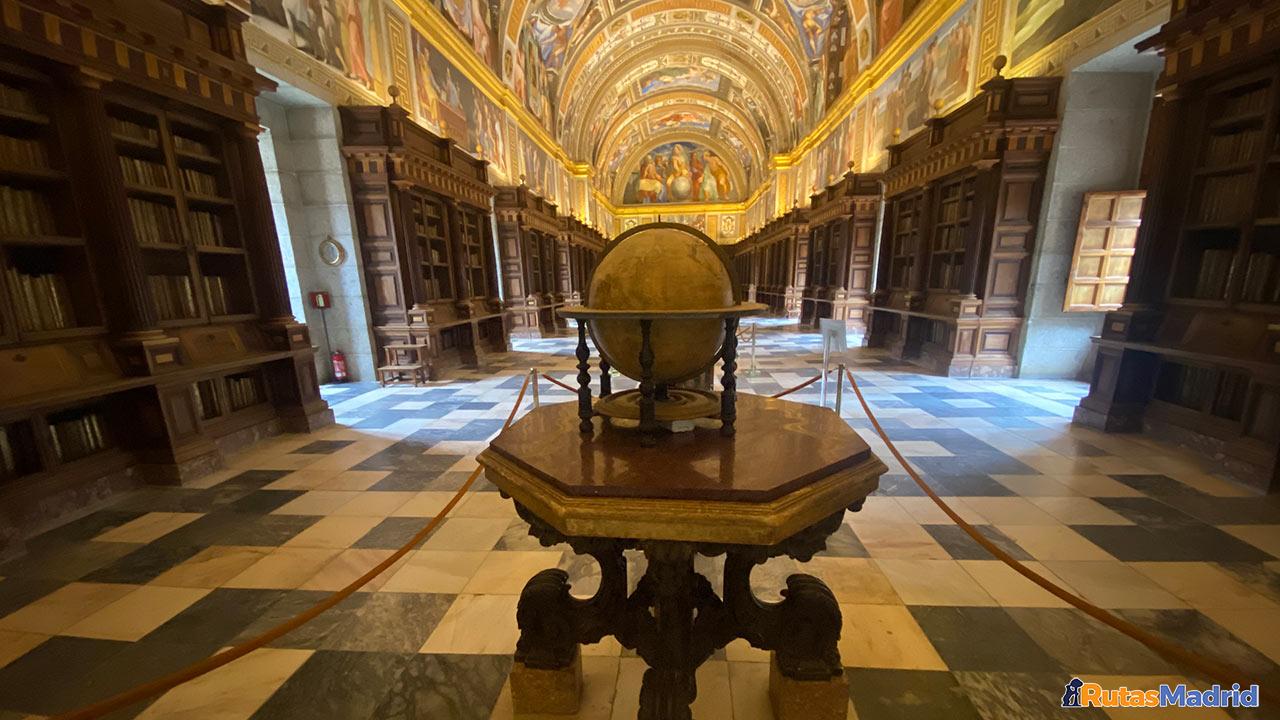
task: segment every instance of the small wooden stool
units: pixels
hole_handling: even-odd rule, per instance
[[[428,343],[394,343],[383,346],[385,364],[377,368],[377,373],[381,387],[385,387],[389,382],[394,383],[402,382],[405,374],[409,375],[415,387],[426,383],[428,379],[428,366],[423,356],[429,347]]]

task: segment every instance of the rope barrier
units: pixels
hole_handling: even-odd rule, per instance
[[[1261,696],[1272,702],[1280,703],[1280,692],[1249,677],[1246,673],[1229,664],[1203,657],[1167,641],[1064,589],[1025,565],[998,546],[961,517],[920,477],[891,441],[867,403],[851,371],[846,370],[845,375],[874,429],[893,455],[915,482],[938,507],[971,538],[995,557],[1043,589],[1093,618],[1134,639],[1171,662],[1199,671],[1209,678],[1230,686],[1235,683],[1243,685],[1258,684]]]
[[[163,693],[179,685],[200,677],[274,641],[312,620],[344,600],[396,563],[418,544],[426,539],[461,499],[481,473],[482,468],[477,465],[461,487],[439,513],[405,544],[362,576],[305,611],[247,641],[184,668],[101,701],[55,717],[53,720],[93,720]],[[506,429],[512,423],[522,403],[531,379],[531,375],[526,375],[514,405],[502,429]]]

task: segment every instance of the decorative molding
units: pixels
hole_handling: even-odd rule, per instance
[[[244,24],[244,37],[249,60],[257,67],[277,78],[335,106],[345,105],[386,104],[387,99],[354,81],[340,75],[336,69],[275,37],[252,22]]]

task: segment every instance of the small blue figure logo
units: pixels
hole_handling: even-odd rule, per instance
[[[1081,688],[1084,683],[1080,678],[1072,678],[1065,686],[1064,694],[1062,698],[1061,707],[1066,708],[1081,708]]]

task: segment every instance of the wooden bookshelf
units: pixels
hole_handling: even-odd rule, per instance
[[[147,0],[79,6],[74,10],[51,0],[28,0],[18,21],[0,26],[0,40],[9,50],[0,63],[0,372],[0,553],[21,550],[23,538],[88,509],[118,490],[144,483],[182,483],[222,466],[226,453],[281,430],[305,431],[333,421],[319,393],[307,329],[292,319],[256,135],[253,96],[271,83],[252,69],[243,54],[238,10],[180,0]],[[239,376],[256,379],[255,402],[242,405],[227,384]],[[150,38],[145,59],[136,38]]]
[[[558,251],[561,257],[558,267],[558,293],[567,304],[582,304],[586,302],[593,271],[609,240],[602,232],[573,216],[562,216],[561,221],[561,241]],[[566,328],[568,323],[557,315],[557,323]]]
[[[340,108],[343,147],[355,200],[373,328],[380,358],[389,345],[427,345],[422,357],[433,380],[449,367],[483,365],[485,353],[506,350],[508,332],[497,290],[497,268],[493,250],[489,207],[494,190],[488,183],[486,163],[467,154],[450,141],[436,136],[412,121],[403,107],[351,106]]]
[[[877,220],[882,197],[879,175],[857,174],[851,171],[824,190],[811,196],[808,217],[810,259],[801,298],[801,325],[817,328],[819,320],[828,318],[844,321],[848,329],[859,332],[865,330],[865,310],[869,304],[871,272],[874,250]]]
[[[796,207],[754,231],[734,246],[735,262],[738,279],[742,286],[742,296],[752,301],[767,304],[773,314],[794,319],[800,319],[803,293],[807,281],[810,234],[808,220],[808,208]]]
[[[554,336],[558,328],[556,309],[565,304],[567,297],[556,288],[561,264],[567,259],[560,256],[558,246],[562,241],[562,218],[556,205],[537,195],[524,185],[496,188],[495,204],[504,304],[514,332],[533,337]]]
[[[1280,491],[1280,207],[1280,38],[1273,33],[1250,34],[1245,30],[1271,22],[1280,11],[1280,2],[1225,1],[1211,4],[1195,1],[1177,2],[1170,21],[1144,45],[1180,62],[1167,64],[1160,80],[1143,169],[1148,195],[1123,306],[1108,313],[1098,345],[1098,358],[1089,393],[1076,410],[1076,421],[1109,430],[1154,432],[1203,453],[1222,469],[1262,489]],[[1227,32],[1237,41],[1225,45],[1212,40]],[[1209,31],[1206,20],[1220,29]]]
[[[887,205],[884,217],[880,262],[868,343],[939,374],[951,376],[1015,376],[1029,272],[1048,160],[1058,125],[1057,113],[1060,78],[1005,78],[997,74],[973,100],[945,115],[928,120],[925,128],[889,148],[890,162],[885,175]]]

